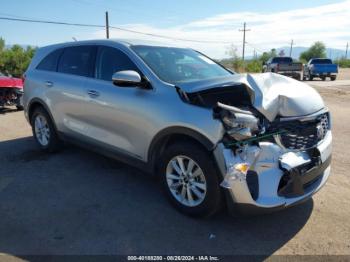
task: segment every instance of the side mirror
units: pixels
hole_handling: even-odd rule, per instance
[[[145,84],[140,75],[138,72],[131,70],[126,70],[124,71],[120,71],[113,74],[112,79],[112,80],[115,85],[122,86],[134,86],[143,87]]]

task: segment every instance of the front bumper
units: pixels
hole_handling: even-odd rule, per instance
[[[236,164],[245,162],[250,164],[250,172],[245,176],[234,177],[225,187],[225,192],[227,199],[229,210],[233,213],[237,213],[237,209],[241,213],[265,213],[289,207],[305,201],[318,191],[326,182],[330,174],[330,165],[332,146],[332,136],[331,131],[328,131],[326,136],[314,149],[314,154],[312,155],[308,152],[300,151],[296,152],[288,151],[271,142],[261,142],[257,145],[247,146],[244,152],[238,154],[220,144],[215,150],[214,154],[223,177],[226,181],[230,176],[230,168]]]

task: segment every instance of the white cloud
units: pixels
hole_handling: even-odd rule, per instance
[[[168,36],[177,38],[194,39],[202,41],[219,41],[232,43],[237,47],[240,54],[242,43],[242,33],[237,30],[242,27],[243,22],[247,22],[247,26],[252,30],[247,35],[246,41],[248,42],[247,51],[248,55],[253,53],[253,46],[259,51],[265,51],[274,47],[287,46],[292,38],[297,46],[307,46],[318,40],[325,42],[328,47],[339,48],[345,48],[346,41],[350,40],[350,0],[341,2],[309,8],[270,13],[248,12],[234,12],[214,16],[169,28],[164,28],[142,24],[130,24],[120,25],[120,27],[132,30]],[[179,45],[190,47],[194,48],[216,58],[221,58],[225,56],[225,52],[230,45],[218,43],[194,43],[178,41]],[[121,31],[111,30],[111,37],[116,38],[128,39],[153,40],[174,44],[175,40],[168,40]],[[87,38],[103,38],[105,33],[102,29]]]

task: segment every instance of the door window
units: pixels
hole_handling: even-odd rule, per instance
[[[76,46],[72,47],[65,48],[63,53],[60,59],[58,67],[58,72],[75,75],[84,76],[88,77],[92,75],[93,68],[94,54],[95,47],[91,46]]]
[[[115,72],[127,70],[133,70],[139,72],[136,66],[125,53],[115,48],[103,46],[98,48],[96,64],[96,78],[101,80],[112,81],[112,76]]]

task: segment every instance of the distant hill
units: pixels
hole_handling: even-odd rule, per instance
[[[345,50],[336,49],[332,48],[327,48],[327,57],[333,59],[337,59],[342,57],[345,56]],[[299,59],[301,53],[307,50],[309,48],[307,47],[303,47],[295,46],[297,47],[293,47],[292,56],[295,59]],[[285,56],[289,56],[290,48],[291,47],[281,47],[276,49],[278,54],[281,50],[284,50],[285,54]]]

